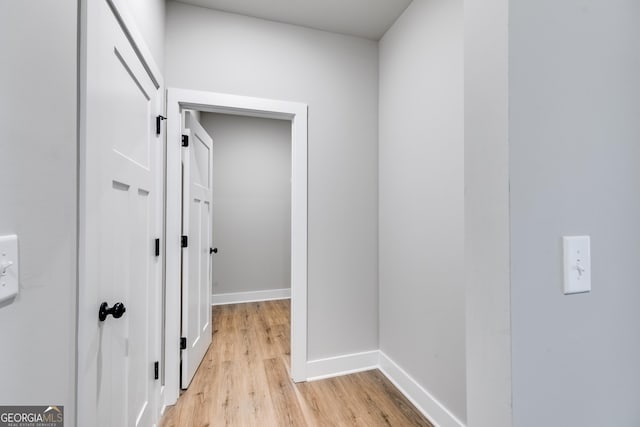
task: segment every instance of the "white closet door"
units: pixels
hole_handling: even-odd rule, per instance
[[[186,339],[186,348],[182,350],[181,387],[186,390],[212,341],[211,316],[211,256],[210,251],[212,234],[211,230],[212,220],[212,139],[197,121],[191,113],[186,111],[185,128],[182,133],[188,140],[188,146],[183,148],[183,234],[187,239],[187,247],[183,249],[182,268],[182,329],[181,336]]]
[[[159,382],[154,379],[154,362],[159,360],[159,297],[161,276],[154,248],[155,238],[159,236],[160,225],[157,221],[161,184],[158,179],[159,155],[162,145],[155,131],[155,118],[158,113],[160,91],[148,73],[109,4],[102,0],[87,3],[86,139],[82,159],[84,182],[81,191],[82,210],[81,277],[79,328],[80,349],[79,368],[79,425],[151,427],[156,421]]]

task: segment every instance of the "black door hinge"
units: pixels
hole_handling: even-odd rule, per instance
[[[167,118],[161,115],[158,115],[156,118],[156,134],[159,135],[160,135],[161,131],[161,121],[166,119]]]
[[[154,364],[154,379],[157,380],[159,379],[159,361],[155,361]]]
[[[156,257],[160,256],[160,240],[161,239],[157,238],[155,240],[155,252],[154,252]]]
[[[182,147],[188,147],[189,145],[189,139],[188,135],[182,135]]]
[[[183,235],[182,237],[181,235],[181,247],[184,248],[188,247],[188,236]]]
[[[180,340],[180,350],[185,350],[187,347],[187,338],[185,337],[181,337]]]

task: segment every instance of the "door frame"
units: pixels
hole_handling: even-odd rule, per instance
[[[211,92],[173,88],[167,88],[167,123],[166,184],[166,220],[165,224],[166,248],[165,275],[166,279],[165,334],[165,382],[164,405],[174,405],[179,396],[180,332],[180,313],[181,220],[182,181],[181,160],[181,109],[255,117],[290,120],[292,125],[291,198],[291,378],[296,382],[306,381],[307,345],[307,171],[308,140],[307,135],[307,104]]]

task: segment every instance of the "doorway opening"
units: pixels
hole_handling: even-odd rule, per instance
[[[182,215],[181,115],[183,110],[195,110],[205,114],[212,113],[239,116],[285,120],[290,126],[291,138],[290,235],[291,349],[290,375],[294,382],[306,381],[307,344],[307,104],[215,93],[169,88],[167,94],[166,211],[166,262],[164,350],[164,369],[165,405],[173,405],[178,399],[180,387],[180,306]]]
[[[197,116],[201,125],[213,139],[213,180],[212,227],[213,233],[212,306],[229,304],[290,298],[291,277],[291,121],[202,112]]]

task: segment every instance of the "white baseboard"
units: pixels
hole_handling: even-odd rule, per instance
[[[465,425],[440,402],[418,383],[392,360],[381,351],[379,353],[379,369],[401,392],[401,393],[437,427],[465,427]]]
[[[242,303],[265,301],[274,300],[287,299],[291,298],[291,288],[282,288],[284,289],[265,290],[259,291],[245,292],[218,294],[212,294],[212,306],[220,305]]]
[[[307,362],[307,380],[311,381],[344,375],[378,368],[378,350],[370,351],[345,355],[310,361]]]

